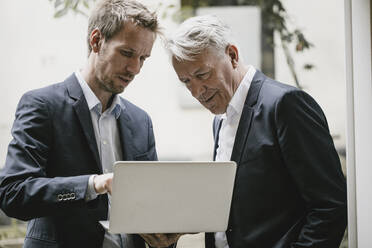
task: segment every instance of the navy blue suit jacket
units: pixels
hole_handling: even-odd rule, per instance
[[[293,87],[276,82],[257,71],[252,81],[245,103],[237,131],[232,153],[231,160],[238,164],[227,234],[227,238],[230,248],[297,248],[301,247],[326,248],[338,248],[347,223],[346,183],[341,170],[340,162],[329,131],[326,119],[321,109],[314,99],[304,92]],[[220,121],[217,117],[214,122],[215,152],[217,148]],[[206,248],[214,248],[214,235],[209,233],[206,237]]]
[[[90,114],[84,95],[75,75],[72,75],[63,82],[29,92],[23,95],[18,105],[12,130],[13,139],[9,145],[5,165],[0,174],[0,207],[8,216],[29,221],[24,247],[101,247],[104,234],[103,228],[99,225],[98,221],[107,219],[108,205],[107,195],[101,195],[95,200],[88,202],[84,200],[87,189],[88,179],[91,174],[101,174],[102,170]],[[157,160],[152,124],[150,118],[144,111],[127,101],[121,98],[126,109],[121,112],[118,122],[123,156],[123,160]],[[134,239],[137,247],[144,247],[144,241],[136,235]]]

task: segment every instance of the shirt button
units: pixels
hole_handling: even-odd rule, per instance
[[[104,140],[103,143],[105,145],[108,143]]]

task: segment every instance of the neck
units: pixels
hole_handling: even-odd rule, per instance
[[[248,66],[247,66],[243,64],[239,63],[237,67],[236,66],[236,71],[234,79],[235,84],[233,85],[235,86],[233,90],[234,92],[235,93],[240,84],[248,71]]]
[[[93,66],[94,64],[94,56],[91,54],[88,59],[86,66],[83,68],[81,72],[82,76],[87,83],[88,85],[99,100],[101,102],[102,106],[102,112],[103,112],[107,109],[112,98],[113,94],[103,89],[100,82],[96,75],[95,67]]]

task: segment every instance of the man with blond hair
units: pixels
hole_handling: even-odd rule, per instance
[[[180,80],[200,103],[216,115],[213,127],[215,142],[214,158],[218,161],[234,161],[238,164],[227,232],[206,233],[206,248],[297,248],[301,247],[324,248],[338,248],[344,232],[347,219],[346,188],[345,179],[342,173],[339,159],[332,140],[324,114],[313,98],[301,90],[278,82],[267,77],[252,66],[243,62],[238,48],[231,35],[229,27],[213,16],[201,16],[191,18],[182,23],[167,42],[167,47],[172,57],[173,66]]]
[[[88,59],[85,66],[68,77],[65,81],[25,93],[22,97],[18,105],[12,131],[13,138],[9,145],[5,166],[0,174],[0,207],[9,216],[23,220],[29,221],[24,246],[27,248],[40,247],[78,248],[87,247],[137,248],[145,246],[144,240],[138,235],[116,235],[105,232],[98,221],[108,219],[109,201],[107,193],[111,193],[113,162],[120,160],[157,160],[153,130],[150,117],[141,109],[119,96],[140,71],[146,59],[150,56],[153,44],[159,31],[157,17],[139,2],[132,0],[103,0],[98,3],[89,19],[87,42],[88,48]],[[166,247],[174,243],[180,235],[155,234],[141,236],[150,244],[159,247]]]

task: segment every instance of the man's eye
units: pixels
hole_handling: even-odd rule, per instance
[[[129,51],[121,50],[120,53],[124,56],[128,57],[132,57],[133,55],[133,53]]]
[[[188,85],[190,81],[191,80],[185,79],[184,80],[180,80],[183,84]]]
[[[197,78],[200,79],[206,79],[208,77],[209,73],[210,72],[207,72],[203,73],[197,74]]]

